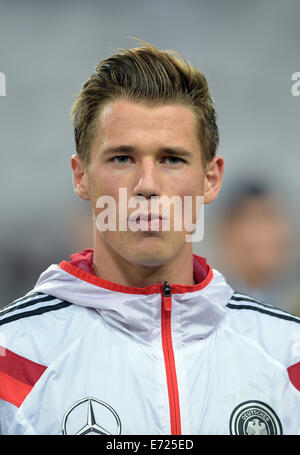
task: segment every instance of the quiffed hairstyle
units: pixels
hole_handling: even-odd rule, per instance
[[[216,115],[206,79],[200,71],[194,68],[182,57],[174,51],[163,51],[139,39],[141,46],[128,50],[123,50],[100,62],[91,76],[85,83],[72,107],[71,114],[75,134],[76,150],[86,167],[89,161],[89,151],[98,123],[99,116],[104,106],[113,101],[121,98],[152,105],[179,104],[191,107],[195,115],[200,143],[203,151],[202,158],[204,165],[215,156],[219,140],[218,128],[216,122]]]

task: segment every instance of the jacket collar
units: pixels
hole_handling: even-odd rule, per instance
[[[71,256],[71,262],[63,261],[58,265],[53,264],[40,276],[34,288],[34,292],[42,292],[73,303],[77,305],[93,308],[110,324],[131,335],[147,341],[151,341],[160,334],[162,305],[162,285],[157,284],[141,288],[123,286],[100,278],[94,274],[92,264],[93,250],[89,249]],[[179,284],[172,284],[172,330],[179,334],[175,338],[182,344],[205,338],[218,326],[225,316],[225,307],[233,292],[221,274],[206,264],[206,260],[194,254],[194,278],[197,284],[190,286],[183,286]]]

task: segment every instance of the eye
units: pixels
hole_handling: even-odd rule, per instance
[[[114,157],[110,160],[118,164],[127,164],[131,158],[127,155],[119,155]]]
[[[186,162],[183,159],[176,156],[168,156],[164,158],[164,159],[168,161],[168,164],[174,165],[178,165],[178,164]]]

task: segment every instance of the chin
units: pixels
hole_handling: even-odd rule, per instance
[[[147,267],[156,267],[160,266],[164,264],[170,260],[170,255],[167,254],[162,251],[156,251],[158,252],[152,250],[136,252],[133,254],[128,255],[127,258],[128,262],[134,263],[134,264]]]
[[[170,262],[182,247],[181,239],[173,239],[173,241],[165,241],[168,239],[163,239],[157,236],[154,236],[132,241],[127,241],[130,239],[123,238],[121,242],[113,242],[111,238],[108,242],[113,250],[126,261],[129,263],[146,267],[158,267]]]
[[[123,255],[121,251],[118,252],[129,262],[138,265],[146,267],[158,267],[170,262],[174,256],[176,249],[169,244],[163,244],[161,243],[155,244],[151,242],[150,244],[139,245],[139,247],[135,246],[135,248],[127,249],[127,251],[123,251]]]
[[[144,267],[159,267],[163,265],[168,261],[164,260],[160,259],[162,258],[156,258],[152,257],[150,258],[137,259],[134,261],[130,261],[138,265]]]

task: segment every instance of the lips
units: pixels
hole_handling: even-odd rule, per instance
[[[137,217],[137,221],[147,221],[149,222],[155,220],[162,220],[162,218],[159,214],[155,214],[152,213],[148,214],[140,214],[138,218]]]
[[[139,230],[144,231],[159,231],[163,230],[163,221],[165,218],[158,214],[154,213],[141,213],[133,212],[128,219],[128,223],[129,229],[135,231]]]
[[[128,221],[131,222],[133,221],[138,223],[142,221],[143,222],[148,222],[156,220],[162,220],[163,218],[161,215],[153,213],[140,213],[136,218],[137,213],[135,212],[129,216]]]

